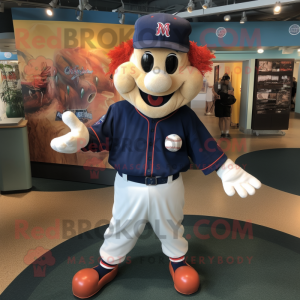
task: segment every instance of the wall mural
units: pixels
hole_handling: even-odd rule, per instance
[[[84,25],[77,22],[37,21],[25,21],[15,20],[14,25],[24,103],[25,117],[28,121],[30,151],[31,161],[85,166],[92,167],[110,167],[108,163],[108,152],[92,153],[61,154],[51,150],[50,141],[55,137],[63,135],[69,131],[68,127],[61,121],[62,113],[67,110],[73,111],[82,122],[88,127],[95,123],[106,113],[109,106],[121,99],[115,88],[111,79],[106,74],[110,62],[106,55],[108,51],[121,42],[120,35],[125,41],[133,36],[133,25],[102,24],[84,23]]]

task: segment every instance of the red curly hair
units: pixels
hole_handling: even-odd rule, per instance
[[[188,54],[188,58],[192,66],[198,69],[203,76],[207,72],[212,71],[213,62],[210,60],[216,57],[210,52],[206,45],[202,47],[203,46],[199,46],[194,42],[190,41],[190,48]],[[124,42],[110,50],[107,55],[111,60],[109,66],[109,70],[107,74],[109,75],[113,75],[118,67],[122,64],[129,61],[134,49],[133,46],[133,40],[131,39]]]

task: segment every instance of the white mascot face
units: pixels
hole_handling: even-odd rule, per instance
[[[203,78],[199,70],[191,66],[187,53],[180,52],[163,48],[149,48],[147,49],[134,49],[129,61],[119,66],[114,76],[114,84],[121,96],[132,104],[145,115],[152,118],[161,118],[171,113],[182,106],[190,102],[201,90]]]

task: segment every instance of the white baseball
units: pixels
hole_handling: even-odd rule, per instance
[[[169,151],[174,152],[178,151],[182,146],[182,140],[179,136],[175,134],[170,134],[172,135],[168,135],[165,140],[165,146]]]

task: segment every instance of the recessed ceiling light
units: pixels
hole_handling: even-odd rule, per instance
[[[225,15],[224,18],[225,21],[230,21],[231,18],[230,15]]]
[[[264,49],[261,48],[256,51],[261,54],[262,53],[264,52]]]

